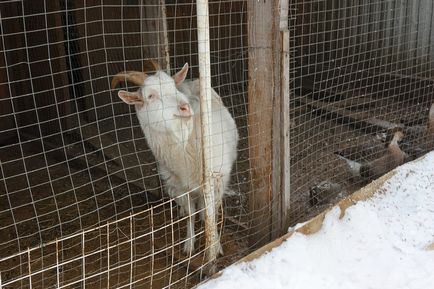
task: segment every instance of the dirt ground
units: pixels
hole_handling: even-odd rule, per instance
[[[350,159],[361,162],[366,162],[377,158],[384,154],[387,143],[392,136],[385,130],[367,132],[361,128],[349,123],[342,119],[332,118],[328,115],[314,110],[309,110],[306,106],[294,106],[291,110],[290,152],[291,172],[291,202],[290,219],[292,224],[306,221],[337,202],[344,197],[367,184],[366,180],[353,177],[349,170],[346,162],[338,157],[335,153],[340,153]],[[427,97],[420,96],[420,101],[396,101],[391,97],[373,101],[367,105],[359,106],[350,104],[344,108],[356,112],[368,113],[367,117],[378,118],[392,123],[409,126],[418,125],[426,125],[429,107],[434,100],[433,96]],[[311,188],[324,181],[339,184],[343,189],[338,192],[328,195],[319,196],[318,204],[312,205],[310,201],[312,197],[309,193]]]
[[[100,136],[83,142],[78,134],[94,133],[95,126],[86,123],[81,130],[44,139],[28,137],[21,139],[21,144],[0,147],[1,174],[0,197],[0,269],[4,283],[29,273],[27,253],[10,259],[9,256],[57,239],[112,222],[133,214],[140,214],[134,221],[134,243],[113,247],[109,253],[89,253],[107,248],[106,232],[84,234],[87,256],[84,263],[67,261],[83,255],[82,238],[72,238],[60,244],[68,249],[58,249],[57,262],[67,262],[58,273],[53,269],[35,275],[32,279],[32,288],[46,288],[56,284],[58,274],[61,284],[69,284],[93,273],[97,276],[86,281],[86,288],[99,288],[111,280],[112,288],[126,284],[131,280],[136,280],[135,288],[159,288],[172,284],[172,288],[186,288],[200,281],[205,272],[202,266],[204,255],[204,242],[203,225],[198,220],[196,227],[199,248],[195,257],[191,258],[180,253],[185,231],[185,220],[178,217],[175,203],[165,197],[161,198],[163,185],[158,176],[156,163],[135,118],[127,115],[117,117],[112,121],[101,121],[97,128]],[[238,194],[225,199],[224,227],[221,238],[225,255],[218,259],[217,268],[225,267],[250,252],[246,237],[248,213],[246,208],[249,185],[249,169],[245,117],[237,117],[236,121],[240,131],[239,156],[233,172],[232,188]],[[56,247],[52,245],[31,252],[32,273],[56,264]],[[131,225],[126,221],[112,224],[109,243],[113,245],[121,243],[130,230]],[[10,288],[29,288],[29,280],[25,278],[12,284]],[[231,99],[231,104],[240,116],[245,106]],[[126,262],[133,262],[134,277],[129,276],[131,269]],[[85,284],[78,282],[67,288],[81,288]],[[109,258],[111,267],[109,275],[103,271],[107,269]],[[122,140],[122,145],[116,147],[116,140]],[[131,261],[131,250],[135,252]],[[136,180],[138,173],[141,180]]]
[[[50,269],[33,277],[32,288],[47,288],[56,284],[58,275],[62,284],[71,283],[91,275],[96,275],[86,280],[86,288],[114,288],[134,279],[136,288],[159,288],[172,284],[172,288],[185,288],[197,283],[204,277],[202,264],[204,243],[203,224],[197,222],[199,249],[194,259],[181,254],[182,239],[185,234],[185,219],[178,218],[175,204],[161,196],[162,184],[158,176],[155,161],[134,116],[124,115],[99,122],[97,134],[83,142],[79,136],[95,128],[91,125],[83,126],[83,131],[56,135],[43,140],[39,138],[23,138],[20,144],[0,148],[1,173],[0,194],[0,269],[4,283],[29,273],[27,254],[11,258],[7,257],[35,246],[118,220],[135,213],[133,225],[128,221],[122,221],[110,226],[109,235],[102,229],[84,234],[84,244],[81,236],[59,243],[61,255],[56,255],[56,248],[53,244],[31,252],[32,272],[55,265],[57,261],[68,262],[58,270]],[[345,163],[333,153],[340,151],[351,151],[350,157],[359,160],[369,160],[381,154],[385,148],[380,134],[369,134],[346,123],[302,106],[292,106],[291,113],[290,150],[291,178],[291,200],[290,219],[291,225],[305,221],[362,186],[365,182],[352,178]],[[218,259],[218,268],[224,268],[255,249],[249,245],[249,221],[248,200],[250,189],[250,176],[245,95],[224,99],[236,120],[240,135],[237,160],[232,177],[232,189],[238,194],[225,198],[222,240],[224,255]],[[424,123],[423,111],[430,100],[399,106],[387,100],[382,104],[377,103],[370,111],[373,116],[397,123]],[[342,186],[342,191],[329,195],[319,196],[318,202],[312,206],[309,189],[323,181],[335,182]],[[10,288],[29,288],[29,280],[12,283]],[[84,283],[77,282],[69,288],[82,288]],[[108,244],[116,246],[106,251]],[[80,259],[84,251],[87,257]],[[131,239],[135,241],[121,243]]]

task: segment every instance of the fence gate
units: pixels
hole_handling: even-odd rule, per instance
[[[83,0],[4,0],[0,4],[0,288],[189,288],[206,279],[214,269],[222,269],[284,233],[287,228],[308,219],[375,178],[351,170],[350,164],[369,164],[387,154],[392,136],[401,130],[405,136],[397,145],[407,154],[406,162],[434,149],[434,133],[430,134],[428,115],[434,101],[433,45],[434,5],[430,0],[315,1],[301,0],[258,1],[242,0]],[[196,250],[190,255],[182,252],[189,216],[183,216],[177,203],[164,193],[165,183],[158,173],[158,165],[140,125],[133,106],[126,105],[117,95],[120,88],[111,88],[112,77],[122,71],[150,71],[151,59],[172,76],[189,62],[188,79],[200,78],[202,126],[203,182],[197,189],[205,194],[207,203],[213,202],[213,191],[218,190],[211,167],[213,160],[207,157],[210,153],[213,119],[209,118],[212,99],[210,86],[216,91],[236,122],[239,138],[229,189],[217,216],[210,205],[202,214],[207,215],[206,222],[196,221]],[[224,254],[216,256],[214,245],[220,238]],[[132,91],[138,88],[128,82],[125,89]],[[183,196],[192,196],[187,190]]]
[[[289,174],[287,158],[289,130],[283,124],[289,124],[289,58],[288,3],[284,1],[173,1],[169,0],[21,1],[11,0],[0,2],[1,53],[0,58],[0,172],[0,288],[179,288],[190,287],[202,280],[214,270],[223,268],[282,233],[287,225],[287,208],[289,200],[280,192],[283,183],[289,191],[288,179],[279,174],[283,166]],[[165,185],[157,171],[157,163],[138,122],[134,108],[126,105],[116,96],[119,89],[111,89],[111,77],[124,70],[148,71],[150,60],[157,62],[164,71],[173,75],[188,61],[190,68],[187,78],[200,78],[204,153],[203,189],[206,203],[212,202],[214,188],[209,162],[210,113],[211,86],[215,89],[235,120],[239,134],[238,157],[232,171],[230,193],[224,199],[223,210],[214,221],[211,205],[205,212],[207,222],[196,222],[197,248],[190,256],[182,252],[189,216],[182,216],[176,203],[163,193]],[[223,246],[224,255],[216,257],[216,251],[211,250],[219,237]]]

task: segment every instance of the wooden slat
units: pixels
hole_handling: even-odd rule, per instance
[[[60,57],[51,63],[51,70],[56,69],[56,76],[52,76],[54,85],[53,89],[54,91],[54,95],[57,101],[58,118],[61,125],[61,130],[66,130],[76,126],[77,125],[77,121],[76,117],[72,115],[75,110],[75,100],[72,100],[69,89],[68,67],[66,62],[66,54],[64,42],[65,41],[64,36],[63,25],[61,17],[61,8],[58,1],[47,1],[46,4],[49,11],[57,11],[57,13],[51,13],[46,15],[49,27],[55,27],[51,34],[54,39],[48,39],[50,52],[50,56],[53,57],[53,51],[56,51],[57,54],[65,57]]]
[[[6,69],[4,59],[5,59],[3,50],[0,54],[0,145],[8,144],[10,142],[16,142],[17,136],[16,131],[16,127],[13,115],[12,105],[12,101],[8,86],[8,81],[6,73]]]
[[[273,104],[273,138],[272,161],[273,165],[272,180],[272,201],[271,224],[271,238],[274,239],[282,235],[286,231],[289,224],[288,215],[290,204],[290,194],[289,153],[289,136],[290,122],[289,118],[290,114],[289,107],[290,90],[289,59],[289,35],[288,22],[289,4],[288,0],[277,1],[276,11],[278,11],[280,21],[278,34],[276,32],[274,51],[280,51],[274,55],[276,58],[274,63],[276,84],[274,91],[276,98]]]
[[[145,0],[146,6],[143,7],[143,18],[141,22],[142,30],[149,33],[143,33],[143,38],[144,54],[145,58],[158,59],[161,67],[168,71],[170,70],[169,51],[169,44],[167,26],[167,16],[165,0]],[[150,31],[154,32],[151,35]],[[150,19],[154,19],[151,22]]]

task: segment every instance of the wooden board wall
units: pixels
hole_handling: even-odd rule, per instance
[[[2,76],[7,76],[4,82],[7,83],[7,103],[10,104],[6,111],[14,112],[14,115],[9,114],[11,119],[16,118],[16,123],[19,133],[23,133],[29,136],[39,137],[57,137],[52,135],[67,128],[67,117],[70,113],[68,101],[70,96],[67,89],[68,77],[66,73],[65,54],[63,43],[63,33],[61,25],[60,15],[52,12],[59,10],[58,2],[54,1],[47,2],[40,0],[32,1],[1,3],[0,7],[2,16],[2,22],[4,45],[2,52],[3,61],[2,65],[3,71]]]
[[[434,46],[431,41],[434,35],[434,6],[433,1],[427,0],[401,1],[385,1],[379,0],[366,2],[362,0],[346,1],[318,1],[314,2],[299,0],[291,6],[297,9],[295,13],[297,18],[294,39],[296,40],[297,52],[301,57],[299,61],[306,66],[318,64],[330,65],[334,67],[345,67],[357,60],[357,69],[368,69],[381,67],[382,70],[393,71],[402,70],[404,74],[418,73],[421,69],[421,65],[432,63],[434,59]]]

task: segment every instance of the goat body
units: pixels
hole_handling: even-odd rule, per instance
[[[154,75],[135,77],[140,72],[123,72],[116,75],[111,83],[113,87],[124,78],[141,86],[138,92],[119,91],[118,95],[124,102],[135,105],[138,118],[148,143],[158,163],[159,173],[165,184],[165,191],[180,207],[181,216],[188,215],[187,230],[187,239],[184,245],[184,252],[190,254],[194,251],[195,234],[194,229],[195,214],[199,211],[200,216],[203,220],[205,206],[202,187],[201,123],[200,119],[199,80],[189,81],[185,79],[188,69],[188,63],[182,69],[172,77],[159,69]],[[215,198],[216,213],[221,205],[223,195],[228,186],[232,167],[237,155],[238,132],[234,120],[216,92],[212,89],[212,134],[211,138],[212,150],[211,171],[219,176],[218,190],[215,190]]]

